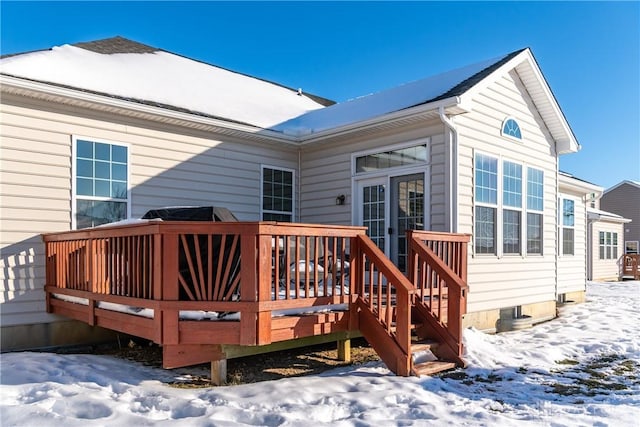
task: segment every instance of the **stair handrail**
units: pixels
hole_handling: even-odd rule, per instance
[[[431,268],[440,276],[441,280],[445,282],[449,289],[449,302],[447,306],[447,321],[445,325],[441,320],[440,322],[446,329],[449,335],[448,344],[457,348],[458,356],[462,356],[463,351],[462,340],[463,331],[462,324],[462,315],[466,313],[466,302],[468,287],[466,281],[459,276],[432,250],[417,236],[412,236],[409,240],[412,249],[419,258],[425,259]],[[454,301],[458,302],[454,304],[450,302]]]
[[[351,266],[356,268],[357,274],[356,282],[358,286],[358,298],[364,305],[368,305],[364,291],[364,281],[362,276],[365,267],[364,254],[387,279],[387,286],[392,286],[396,289],[395,298],[395,322],[396,326],[395,333],[389,335],[396,343],[403,354],[395,360],[385,360],[384,353],[376,350],[388,367],[395,366],[396,374],[404,376],[410,375],[412,366],[411,353],[411,334],[410,330],[411,320],[411,303],[410,296],[414,287],[407,277],[403,274],[368,236],[364,235],[357,236],[356,255],[351,261],[358,264]],[[370,343],[374,348],[376,343]],[[378,318],[378,323],[382,321]]]

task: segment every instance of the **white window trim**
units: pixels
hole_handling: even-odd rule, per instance
[[[576,254],[576,236],[577,208],[581,202],[579,200],[573,197],[569,196],[565,194],[559,194],[559,204],[557,224],[558,224],[558,247],[557,249],[559,257],[574,257]],[[568,200],[573,201],[574,205],[574,226],[565,226],[563,221],[564,205],[564,200]],[[563,229],[574,229],[573,246],[573,254],[564,254],[564,240]]]
[[[355,152],[351,154],[351,174],[352,178],[357,176],[358,179],[365,178],[373,178],[378,176],[397,175],[394,171],[402,171],[406,169],[420,168],[421,167],[430,165],[430,147],[431,137],[426,137],[401,143],[379,147],[362,151]],[[389,168],[366,172],[356,172],[356,159],[363,156],[391,151],[417,146],[419,145],[426,145],[427,153],[427,157],[426,162]]]
[[[498,185],[500,192],[498,199],[500,206],[500,213],[501,219],[500,223],[501,234],[504,234],[504,216],[503,214],[504,210],[515,211],[520,213],[520,252],[516,253],[504,253],[504,246],[503,235],[501,235],[501,241],[500,248],[501,256],[510,257],[524,256],[525,252],[524,246],[526,234],[526,219],[523,214],[525,211],[524,206],[526,203],[526,179],[525,174],[527,170],[527,166],[521,162],[515,161],[505,157],[500,156],[499,159],[500,163],[499,166]],[[504,162],[520,165],[521,171],[520,179],[521,183],[520,190],[520,207],[508,206],[504,204]]]
[[[474,232],[472,252],[473,257],[483,257],[487,258],[494,257],[500,258],[507,257],[511,258],[516,257],[526,258],[528,255],[526,250],[527,224],[526,212],[541,214],[543,219],[542,223],[544,232],[544,186],[545,170],[531,166],[525,163],[503,155],[478,150],[474,150],[472,159],[473,163],[472,183],[473,205],[473,225],[475,229],[475,206],[496,208],[496,253],[492,254],[476,253],[475,239],[476,233]],[[493,158],[497,160],[497,204],[493,205],[488,203],[480,202],[476,202],[475,190],[476,186],[475,177],[475,160],[477,155],[482,155]],[[519,208],[504,205],[503,200],[504,173],[503,168],[505,161],[520,165],[522,169],[521,182],[521,207]],[[512,210],[520,212],[520,253],[504,253],[503,230],[503,210]],[[543,172],[543,211],[531,210],[526,208],[527,198],[527,173],[528,169],[534,169]],[[542,239],[542,254],[534,253],[529,256],[539,257],[544,254],[544,233]]]
[[[284,214],[288,213],[284,211],[264,210],[263,207],[263,199],[264,195],[263,191],[264,187],[264,169],[268,169],[279,170],[292,173],[292,208],[291,212],[292,218],[291,222],[293,223],[296,222],[296,171],[295,169],[279,166],[269,165],[265,164],[261,164],[260,175],[260,195],[259,204],[260,208],[259,219],[262,222],[264,213]]]
[[[71,230],[77,230],[77,221],[76,217],[77,211],[77,151],[77,140],[121,146],[127,148],[127,206],[126,219],[131,219],[131,204],[131,148],[130,144],[121,142],[92,137],[77,135],[72,135],[72,157],[71,161],[72,165],[71,200]],[[78,199],[85,200],[105,201],[116,200],[125,200],[123,199],[114,199],[109,197],[83,196]]]
[[[544,249],[544,208],[545,200],[544,196],[545,180],[545,171],[539,168],[526,165],[526,176],[523,180],[523,186],[524,192],[523,196],[524,212],[523,216],[524,217],[523,230],[524,228],[523,253],[526,256],[543,256],[545,252]],[[528,242],[527,232],[528,222],[526,217],[528,213],[537,214],[542,215],[541,232],[542,232],[541,239],[541,249],[540,253],[533,253],[529,254],[527,250]],[[542,187],[543,191],[542,198],[542,210],[532,209],[528,207],[528,174],[529,170],[535,170],[542,173]]]
[[[511,116],[507,116],[502,122],[500,128],[500,135],[505,138],[522,144],[524,143],[524,140],[522,128],[520,125],[520,121],[515,118],[516,117]],[[518,126],[520,130],[521,136],[521,138],[519,139],[508,134],[504,133],[504,127],[506,123],[509,120],[514,120]]]

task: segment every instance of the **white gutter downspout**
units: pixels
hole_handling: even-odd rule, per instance
[[[444,106],[440,106],[438,110],[440,119],[446,127],[450,130],[449,147],[449,175],[450,179],[449,200],[449,207],[450,211],[449,220],[449,232],[455,233],[458,232],[458,159],[458,133],[452,120],[448,117],[445,114]]]
[[[298,179],[297,184],[298,182],[297,189],[298,190],[297,205],[298,215],[296,220],[294,222],[302,222],[301,201],[301,148],[298,148]]]

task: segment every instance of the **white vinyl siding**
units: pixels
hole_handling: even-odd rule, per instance
[[[130,170],[131,218],[138,218],[151,209],[166,206],[214,205],[229,208],[240,220],[251,221],[260,220],[260,187],[261,165],[267,163],[276,167],[295,169],[298,163],[297,148],[253,143],[215,137],[210,133],[155,123],[150,126],[147,122],[58,105],[53,113],[51,106],[43,102],[27,101],[8,95],[3,97],[0,154],[0,191],[2,195],[0,210],[1,268],[1,325],[5,326],[35,324],[65,320],[45,313],[44,291],[44,247],[40,234],[70,230],[72,225],[72,135],[89,136],[101,141],[115,141],[129,146]]]
[[[610,222],[602,220],[592,222],[592,229],[591,250],[592,256],[590,278],[593,280],[618,280],[620,272],[620,258],[623,253],[623,243],[620,237],[624,229],[628,224],[623,224],[615,222]]]
[[[585,290],[587,265],[586,260],[587,232],[587,203],[584,199],[584,193],[571,193],[567,191],[559,194],[558,201],[559,212],[557,217],[558,243],[558,294]],[[563,201],[571,201],[573,213],[570,215],[564,207]],[[572,230],[566,234],[562,230]],[[567,234],[571,235],[571,239],[567,239]],[[566,251],[571,252],[572,248],[573,253],[562,253]]]
[[[437,120],[429,125],[407,127],[401,131],[382,133],[351,139],[343,139],[316,145],[305,146],[301,153],[301,192],[300,196],[301,212],[300,221],[307,223],[319,223],[343,225],[350,225],[354,222],[352,177],[355,172],[352,168],[353,159],[352,154],[365,152],[386,151],[390,147],[406,144],[411,145],[412,141],[424,140],[426,135],[430,137],[427,146],[427,157],[430,163],[437,162],[436,167],[429,168],[430,175],[427,179],[431,188],[426,190],[431,196],[429,209],[431,229],[445,232],[445,162],[443,127]],[[346,195],[345,205],[335,205],[336,196]]]
[[[470,253],[468,279],[469,284],[468,309],[469,313],[555,300],[556,270],[555,258],[556,244],[556,203],[557,193],[555,144],[518,76],[515,70],[489,85],[474,97],[473,111],[456,117],[455,121],[459,137],[459,187],[458,192],[459,232],[475,235],[474,212],[474,167],[475,155],[479,153],[499,159],[500,163],[505,160],[520,163],[517,159],[523,159],[523,182],[526,168],[533,168],[543,173],[542,211],[535,211],[542,215],[541,232],[542,253],[528,257],[521,239],[521,256],[492,256]],[[501,130],[506,117],[515,117],[521,130],[522,140],[502,137]],[[498,228],[497,245],[502,250],[502,218],[497,218]],[[526,216],[521,212],[522,235],[526,237]]]

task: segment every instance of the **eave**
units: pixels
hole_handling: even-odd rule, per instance
[[[156,122],[195,129],[207,132],[240,138],[257,142],[275,142],[293,144],[297,144],[296,139],[280,133],[245,124],[189,113],[107,96],[66,87],[0,74],[0,89],[3,94],[11,94],[66,105]]]
[[[454,115],[471,111],[462,104],[459,97],[453,97],[397,111],[370,119],[307,135],[290,135],[254,126],[161,107],[80,90],[22,78],[0,74],[0,89],[2,93],[16,95],[56,103],[160,123],[188,128],[260,143],[277,143],[295,146],[340,140],[350,137],[355,137],[383,132],[438,118],[438,110],[440,106],[444,107],[447,114]]]

